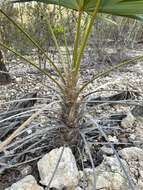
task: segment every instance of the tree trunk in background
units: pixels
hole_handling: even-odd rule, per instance
[[[0,85],[5,85],[10,83],[11,82],[11,78],[8,72],[8,70],[7,70],[5,65],[4,62],[2,51],[0,49]]]

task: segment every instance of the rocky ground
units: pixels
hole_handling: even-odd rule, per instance
[[[16,163],[17,154],[21,154],[24,149],[18,149],[21,143],[21,136],[16,139],[3,154],[0,155],[0,164],[8,164],[3,171],[1,168],[0,181],[1,190],[8,188],[8,190],[31,190],[54,189],[75,189],[77,190],[84,189],[88,190],[95,189],[94,178],[96,182],[96,189],[114,190],[143,189],[143,79],[143,62],[138,62],[117,71],[113,72],[106,76],[98,79],[92,84],[88,88],[84,93],[85,95],[96,90],[96,92],[85,98],[86,105],[84,114],[92,116],[91,118],[87,117],[81,129],[85,135],[92,153],[94,165],[97,167],[93,168],[89,158],[88,148],[84,145],[83,161],[82,165],[75,161],[75,157],[72,153],[70,148],[65,148],[53,149],[48,153],[44,148],[40,157],[36,152],[36,159],[29,153],[23,156],[19,163]],[[33,108],[50,103],[58,99],[57,94],[54,90],[55,86],[47,79],[44,76],[42,77],[31,68],[26,66],[19,60],[13,60],[9,65],[11,75],[16,79],[11,84],[0,86],[0,105],[1,113],[6,112],[13,103],[13,101],[22,97],[28,93],[37,93],[38,100]],[[27,134],[31,139],[35,133],[35,129],[44,133],[45,127],[60,125],[60,122],[56,122],[53,116],[58,109],[58,105],[56,102],[50,111],[47,110],[32,122],[26,131],[26,134],[22,136],[24,141]],[[95,72],[95,68],[93,65],[90,70],[84,69],[81,77],[81,81],[90,79]],[[53,180],[50,182],[52,175],[61,152],[63,152],[62,158]],[[106,136],[96,127],[94,121],[104,130]],[[130,52],[131,56],[142,54],[141,51]],[[38,139],[42,143],[33,148],[43,145],[42,136]],[[121,93],[124,92],[124,96],[111,97]],[[116,156],[116,150],[120,158],[121,164]],[[17,152],[11,152],[13,146]],[[18,141],[20,142],[16,147],[14,143]],[[27,160],[34,160],[29,162],[24,162]],[[126,170],[127,175],[124,174]],[[4,126],[0,123],[1,127]],[[125,166],[122,168],[122,164]]]

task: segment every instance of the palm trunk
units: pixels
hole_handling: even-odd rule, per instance
[[[0,85],[5,85],[10,83],[11,82],[11,78],[8,72],[8,70],[7,70],[5,65],[4,62],[2,51],[0,49]]]
[[[64,124],[65,124],[66,128],[63,129],[65,130],[60,132],[63,137],[64,142],[70,146],[74,146],[80,144],[81,140],[79,130],[79,122],[82,116],[80,113],[80,105],[79,101],[80,101],[77,95],[78,89],[76,80],[74,79],[72,74],[69,74],[68,76],[68,80],[66,80],[67,82],[64,88],[65,89],[62,99],[63,97],[62,108],[62,113],[61,117]]]

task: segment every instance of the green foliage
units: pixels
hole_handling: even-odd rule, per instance
[[[143,18],[141,16],[143,13],[143,0],[101,0],[101,3],[99,8],[99,12],[102,13],[106,13],[121,16],[127,16],[133,18],[139,19]],[[48,4],[54,4],[66,7],[67,8],[68,8],[79,11],[82,10],[90,14],[92,14],[95,9],[97,2],[97,0],[75,0],[34,0],[37,2],[42,2]],[[29,2],[33,0],[31,0],[18,0],[14,2]]]
[[[53,32],[54,30],[55,35],[59,35],[64,33],[64,27],[60,25],[57,25],[53,27]]]

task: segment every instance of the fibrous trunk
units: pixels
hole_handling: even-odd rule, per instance
[[[77,83],[74,77],[73,76],[75,75],[70,74],[69,76],[68,74],[68,79],[64,87],[64,93],[62,99],[63,97],[62,108],[62,119],[65,125],[67,126],[65,131],[63,132],[64,136],[64,140],[69,144],[75,144],[79,143],[79,135],[80,137],[79,130],[79,122],[81,117],[80,112],[80,105],[77,93],[78,90]]]
[[[0,85],[5,85],[10,83],[11,82],[11,78],[9,74],[7,69],[6,68],[5,63],[4,65],[4,60],[3,55],[1,49],[0,51]]]

